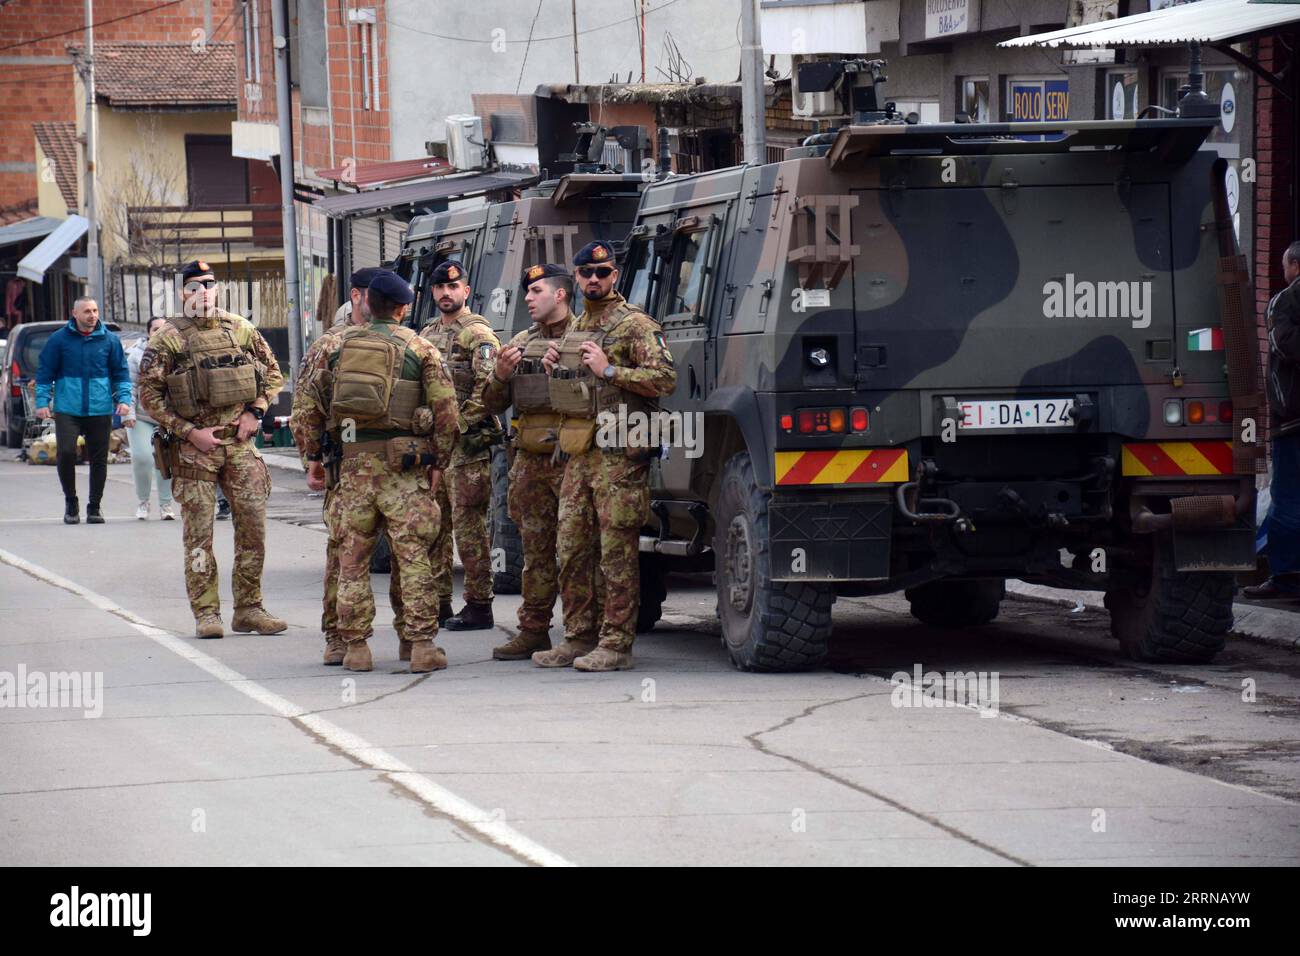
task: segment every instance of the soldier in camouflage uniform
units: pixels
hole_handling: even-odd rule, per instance
[[[558,368],[578,377],[551,380],[552,404],[564,412],[559,435],[560,450],[568,455],[561,487],[558,530],[559,582],[565,617],[565,641],[561,646],[533,654],[533,662],[544,667],[570,666],[587,671],[630,670],[639,603],[639,535],[649,510],[649,448],[603,446],[597,442],[595,409],[575,413],[562,397],[594,394],[601,410],[653,412],[658,406],[653,400],[673,392],[676,380],[675,366],[656,321],[615,292],[618,274],[611,248],[599,240],[583,247],[573,259],[585,301],[584,311],[557,346],[551,346],[543,362],[549,371]],[[594,581],[597,568],[603,573],[605,592],[603,615],[599,616]],[[599,536],[599,555],[588,545]]]
[[[549,632],[552,612],[558,592],[556,549],[556,535],[560,488],[565,468],[555,454],[560,416],[549,407],[546,394],[546,375],[540,363],[550,345],[559,339],[575,319],[572,310],[573,283],[567,271],[560,265],[542,264],[527,268],[521,281],[529,314],[536,324],[515,336],[499,355],[483,393],[483,404],[494,415],[513,405],[518,418],[513,427],[508,502],[509,514],[520,530],[524,562],[522,576],[522,603],[518,613],[519,633],[513,640],[492,650],[497,660],[523,660],[551,647]]]
[[[288,625],[262,608],[261,578],[265,553],[265,512],[271,484],[268,469],[251,440],[283,383],[279,367],[270,347],[249,321],[217,308],[218,286],[208,263],[198,259],[182,268],[184,314],[171,318],[151,339],[141,361],[139,380],[140,403],[172,439],[173,492],[182,507],[185,574],[188,595],[200,639],[224,637],[212,536],[217,484],[221,485],[233,509],[235,557],[232,581],[235,609],[231,627],[237,632],[280,633]]]
[[[491,446],[501,439],[499,422],[483,406],[482,393],[491,373],[500,342],[487,321],[465,306],[471,291],[467,276],[459,261],[447,260],[437,266],[430,277],[431,291],[441,316],[420,333],[443,354],[460,402],[460,438],[441,486],[437,489],[438,501],[449,521],[444,520],[433,553],[434,573],[439,601],[450,605],[452,586],[452,536],[464,567],[464,609],[445,621],[449,630],[487,629],[493,626],[490,529],[487,515],[491,501]]]
[[[321,353],[327,356],[338,350],[341,333],[350,327],[367,325],[371,319],[366,300],[366,291],[377,268],[367,267],[355,271],[350,280],[349,300],[336,313],[336,322],[312,344],[303,359],[294,392],[290,426],[300,454],[306,459],[308,444],[303,415],[313,406],[324,413],[317,401],[315,391],[307,387],[305,371],[316,366]],[[338,541],[331,533],[327,540],[322,619],[321,626],[326,642],[323,662],[327,665],[340,665],[347,649],[337,630]],[[328,515],[334,488],[326,488],[323,506]],[[403,640],[401,659],[409,661],[409,643]],[[315,436],[319,445],[320,433]]]
[[[303,388],[314,395],[303,403],[297,433],[310,460],[308,485],[318,489],[326,484],[319,437],[327,428],[342,448],[338,480],[325,515],[338,553],[337,634],[346,645],[342,665],[352,671],[370,671],[374,665],[367,641],[372,631],[374,604],[369,581],[369,563],[382,521],[386,522],[392,544],[395,578],[400,581],[411,672],[426,672],[447,667],[446,654],[432,643],[439,627],[429,554],[441,520],[431,487],[449,461],[457,430],[457,410],[454,393],[437,349],[399,324],[414,296],[408,284],[394,273],[380,269],[373,277],[366,297],[372,317],[368,326],[347,329],[313,354],[303,373]],[[422,438],[418,413],[423,405],[432,434]],[[372,386],[377,367],[387,379],[387,393]]]

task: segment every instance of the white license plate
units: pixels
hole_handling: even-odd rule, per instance
[[[1074,403],[1072,399],[1064,398],[1046,399],[994,400],[970,400],[958,402],[961,415],[958,419],[958,427],[964,430],[1073,427],[1074,421],[1071,415]]]

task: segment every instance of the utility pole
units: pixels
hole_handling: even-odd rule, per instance
[[[742,121],[744,144],[744,159],[747,164],[762,165],[765,161],[765,102],[762,46],[758,33],[758,25],[755,8],[755,0],[740,0],[742,37],[741,55]]]
[[[299,263],[295,208],[293,198],[294,168],[287,30],[286,0],[271,0],[277,107],[280,147],[280,169],[287,320],[289,347],[289,368],[285,380],[294,381],[302,356],[303,340],[298,269]]]
[[[580,85],[580,79],[578,43],[578,25],[576,11],[576,0],[571,0],[571,13],[573,28],[573,49],[574,57],[575,77],[574,81],[575,85]]]
[[[95,151],[95,95],[93,39],[93,0],[85,0],[85,23],[86,41],[84,61],[80,69],[86,94],[84,122],[85,132],[85,157],[84,188],[86,217],[89,222],[87,237],[87,289],[89,296],[95,299],[107,317],[107,308],[101,297],[101,267],[99,249],[99,226],[96,208],[95,181],[96,174]]]

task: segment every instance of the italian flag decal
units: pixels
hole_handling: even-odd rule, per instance
[[[1187,351],[1220,351],[1224,349],[1222,329],[1217,327],[1194,330],[1188,332]]]

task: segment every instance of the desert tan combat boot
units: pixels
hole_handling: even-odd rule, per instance
[[[196,636],[203,639],[220,638],[224,637],[223,625],[219,614],[212,612],[203,612],[196,617]]]
[[[559,646],[549,650],[539,651],[532,655],[532,660],[535,665],[550,668],[571,666],[577,658],[594,650],[596,642],[583,642],[567,639]]]
[[[623,670],[631,670],[634,666],[632,655],[629,651],[621,651],[603,646],[599,646],[587,654],[576,659],[573,664],[575,670],[591,672],[597,672]]]
[[[411,661],[412,642],[404,638],[399,637],[399,660],[404,661]]]
[[[525,660],[530,658],[534,652],[549,650],[552,646],[548,634],[521,630],[515,637],[506,644],[498,646],[493,649],[493,659],[507,661]]]
[[[232,621],[232,630],[242,633],[255,632],[264,635],[277,634],[287,629],[287,622],[271,615],[261,606],[251,606],[236,609]]]
[[[344,668],[351,671],[371,671],[373,667],[372,654],[365,639],[347,642],[345,655],[342,662]]]
[[[410,673],[421,673],[444,669],[448,666],[445,650],[434,645],[432,639],[410,642]]]
[[[346,646],[342,638],[335,635],[326,635],[326,648],[324,653],[323,664],[333,666],[342,664],[346,653]]]

